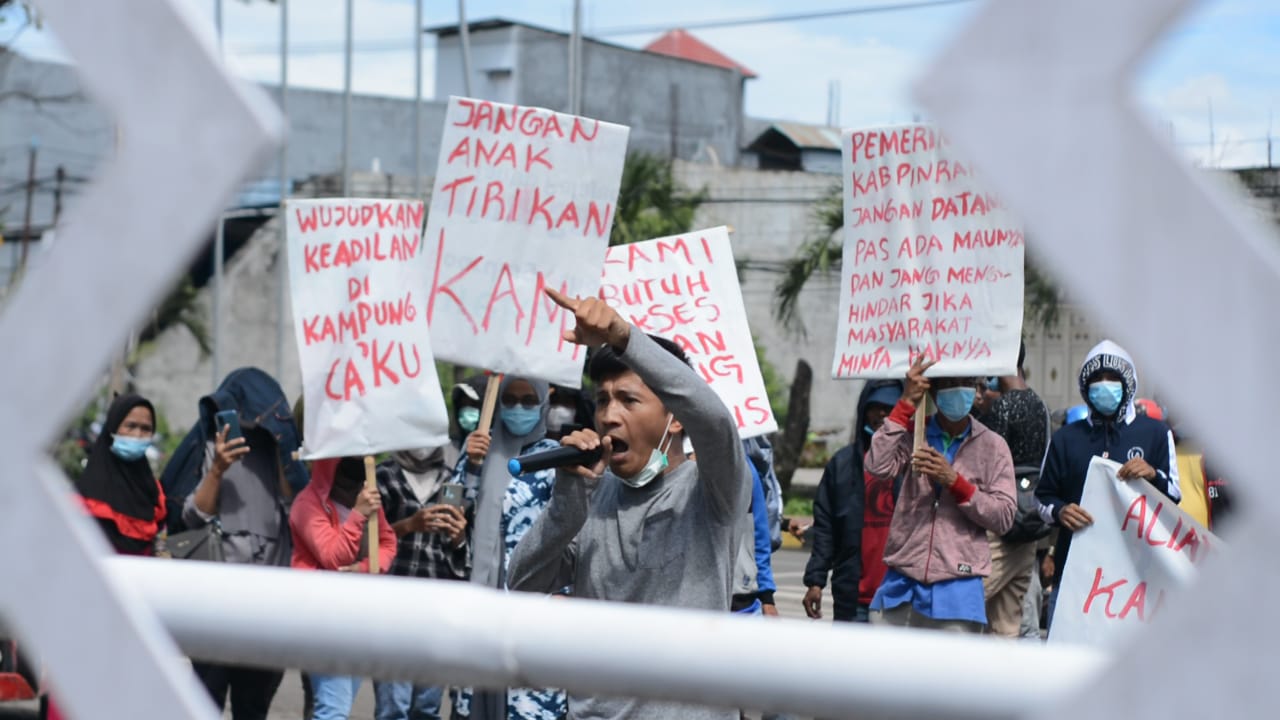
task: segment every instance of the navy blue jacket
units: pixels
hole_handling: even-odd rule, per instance
[[[271,434],[274,439],[284,477],[295,494],[310,482],[306,466],[292,456],[299,448],[301,438],[286,396],[277,381],[260,369],[250,367],[236,370],[229,374],[215,392],[201,399],[199,403],[200,417],[171,457],[161,477],[161,483],[166,499],[168,532],[172,534],[186,529],[182,519],[182,509],[188,495],[195,490],[202,478],[207,444],[216,434],[214,415],[221,410],[237,410],[242,428],[259,428]]]
[[[1154,487],[1175,501],[1181,500],[1177,483],[1175,448],[1169,427],[1164,422],[1142,415],[1132,415],[1131,419],[1125,419],[1123,412],[1118,420],[1105,420],[1094,416],[1071,423],[1058,430],[1053,436],[1035,495],[1041,504],[1041,513],[1047,523],[1058,525],[1060,513],[1065,505],[1080,502],[1089,465],[1095,456],[1123,464],[1132,458],[1141,456],[1157,471],[1157,477],[1150,481]],[[1070,546],[1073,533],[1061,526],[1055,551],[1056,582],[1060,580]]]
[[[860,396],[855,417],[854,442],[838,451],[826,465],[814,501],[814,522],[808,533],[812,544],[811,555],[804,572],[803,581],[807,587],[826,587],[830,575],[834,620],[853,621],[857,610],[862,572],[861,552],[866,500],[866,486],[864,474],[864,458],[869,446],[870,435],[864,429],[868,399],[874,391],[884,386],[902,387],[901,381],[867,381]],[[899,477],[894,484],[894,496],[902,483]]]

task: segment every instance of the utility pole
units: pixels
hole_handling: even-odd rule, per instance
[[[36,185],[35,177],[37,164],[38,146],[38,140],[33,138],[30,144],[28,172],[26,187],[26,196],[22,242],[17,273],[19,277],[25,272],[31,239],[33,202]]]
[[[579,100],[578,95],[581,87],[579,81],[581,62],[578,40],[581,32],[581,7],[580,0],[575,0],[572,25],[568,48],[568,103],[567,112],[572,115],[578,115]]]
[[[464,83],[464,92],[466,96],[472,97],[472,74],[469,29],[466,16],[465,0],[458,0],[459,28],[463,67]]]
[[[345,40],[344,63],[344,80],[342,158],[342,197],[349,197],[351,189],[351,123],[352,77],[353,30],[353,0],[346,0],[345,7]]]
[[[422,97],[422,71],[423,41],[422,0],[414,0],[415,9],[414,20],[415,48],[414,83],[415,90],[413,120],[414,127],[412,144],[414,159],[413,199],[423,201],[422,180],[423,175],[421,139],[422,131],[421,123]]]
[[[55,177],[53,220],[55,227],[59,221],[62,207],[62,202],[64,186],[66,176],[64,166],[60,165],[56,168]]]
[[[286,320],[287,252],[285,233],[285,204],[290,192],[290,180],[288,170],[288,156],[289,134],[287,130],[288,120],[288,0],[280,0],[280,109],[286,124],[286,133],[280,147],[279,162],[279,205],[278,220],[279,246],[277,264],[277,310],[275,379],[283,384],[286,338],[288,324]]]

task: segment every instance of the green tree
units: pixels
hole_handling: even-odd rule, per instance
[[[775,287],[775,316],[784,327],[800,335],[806,334],[805,326],[797,311],[799,296],[810,278],[816,275],[824,275],[839,270],[842,256],[844,216],[841,185],[837,184],[831,187],[823,197],[816,201],[813,212],[817,232],[814,236],[805,240],[786,264],[782,275]],[[1033,263],[1029,252],[1024,257],[1024,324],[1032,324],[1047,328],[1057,322],[1062,302],[1061,294],[1048,275]]]
[[[609,245],[619,245],[687,232],[693,228],[694,217],[698,208],[708,198],[706,189],[690,190],[674,178],[673,164],[669,159],[645,153],[632,153],[625,160]]]

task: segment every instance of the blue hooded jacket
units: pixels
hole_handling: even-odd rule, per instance
[[[1138,376],[1132,359],[1119,345],[1105,339],[1092,349],[1083,364],[1078,378],[1080,391],[1089,409],[1088,417],[1065,425],[1053,435],[1036,492],[1041,514],[1046,523],[1058,525],[1061,512],[1066,505],[1080,502],[1089,465],[1095,455],[1122,463],[1141,456],[1156,470],[1157,476],[1150,481],[1155,488],[1176,502],[1181,499],[1178,484],[1176,454],[1172,432],[1164,422],[1137,413],[1134,404],[1138,389]],[[1103,370],[1114,371],[1123,378],[1124,391],[1119,409],[1114,416],[1103,416],[1088,403],[1088,386],[1091,378]],[[1060,580],[1072,539],[1072,532],[1062,526],[1055,549],[1056,583]]]

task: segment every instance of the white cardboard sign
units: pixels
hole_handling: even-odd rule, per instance
[[[289,200],[285,214],[292,303],[305,398],[304,458],[308,459],[361,455],[442,445],[448,442],[447,412],[437,374],[426,314],[425,288],[428,270],[420,232],[424,209],[420,201],[360,199]]]
[[[614,216],[629,131],[626,127],[540,109],[451,96],[449,101],[425,240],[429,271],[427,282],[427,314],[441,359],[499,372],[529,376],[572,387],[580,386],[585,349],[562,339],[562,331],[573,327],[573,318],[545,296],[544,288],[553,288],[571,296],[595,296]]]
[[[968,161],[954,156],[944,135],[929,126],[912,125],[847,131],[842,134],[845,235],[842,257],[842,282],[832,374],[836,378],[902,378],[919,355],[940,362],[929,374],[944,376],[1012,375],[1019,349],[1023,311],[1023,230],[998,197],[985,190]]]
[[[709,383],[734,416],[743,439],[772,432],[777,429],[754,348],[737,274],[728,231],[724,226],[680,235],[608,248],[600,297],[642,331],[668,338],[684,348],[697,372]]]
[[[1061,581],[1049,641],[1113,647],[1158,615],[1168,595],[1190,583],[1206,559],[1225,550],[1225,544],[1146,481],[1122,481],[1115,476],[1121,465],[1096,457],[1090,465],[1080,506],[1093,517],[1094,524],[1074,535]]]

